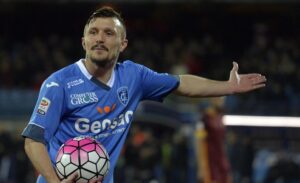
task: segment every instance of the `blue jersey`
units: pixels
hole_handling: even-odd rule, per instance
[[[103,182],[113,182],[113,171],[122,147],[129,130],[134,113],[140,101],[145,100],[149,100],[162,101],[164,97],[176,88],[179,83],[178,78],[171,75],[157,73],[141,65],[128,61],[116,64],[109,81],[105,84],[94,78],[87,70],[83,64],[84,60],[80,60],[75,63],[68,66],[54,73],[48,78],[44,82],[41,88],[37,102],[30,120],[22,135],[44,143],[48,150],[53,166],[55,163],[55,157],[60,146],[68,139],[78,136],[90,136],[96,138],[106,149],[110,157],[111,169]]]

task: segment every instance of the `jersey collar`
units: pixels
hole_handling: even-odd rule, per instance
[[[86,78],[90,80],[93,80],[93,77],[88,71],[83,63],[84,59],[80,59],[80,60],[76,62],[76,63],[83,74],[83,76],[84,74]],[[114,71],[113,69],[112,74],[108,82],[104,84],[106,85],[110,87],[110,89],[113,85],[115,80],[115,69]]]

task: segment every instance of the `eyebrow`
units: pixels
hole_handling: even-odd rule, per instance
[[[120,22],[116,24],[116,29],[120,29],[121,38],[122,37],[126,37],[126,30],[123,28],[125,28],[122,23],[118,20],[117,22]],[[93,21],[93,20],[88,24],[86,25],[84,30],[84,34],[90,30],[93,29],[97,29],[97,30],[99,29],[95,26],[91,26],[91,24]],[[105,27],[106,30],[107,28],[111,30],[116,33],[118,32],[118,31],[114,29],[109,27]]]
[[[96,27],[91,27],[86,30],[98,30],[98,28]]]

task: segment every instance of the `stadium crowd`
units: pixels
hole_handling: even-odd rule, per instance
[[[297,69],[299,66],[300,52],[298,39],[293,37],[286,37],[274,34],[271,37],[268,31],[268,25],[264,24],[255,24],[256,29],[253,32],[253,39],[249,42],[243,44],[241,50],[234,53],[237,50],[229,50],[229,46],[222,40],[216,39],[213,35],[207,34],[197,37],[186,37],[176,35],[164,40],[159,39],[154,36],[138,37],[129,40],[129,46],[122,56],[123,59],[131,59],[137,62],[145,65],[155,70],[163,72],[170,72],[174,74],[187,73],[195,74],[217,79],[227,79],[227,75],[231,66],[231,62],[235,59],[239,62],[241,72],[257,72],[264,73],[268,79],[267,87],[259,92],[255,92],[245,95],[228,97],[227,104],[227,113],[236,113],[241,114],[245,113],[267,115],[295,115],[299,114],[300,96],[298,92],[300,87],[297,83],[300,79],[300,75]],[[37,90],[45,78],[54,71],[70,63],[75,61],[83,56],[79,38],[66,37],[54,34],[47,37],[31,37],[27,40],[21,41],[16,40],[12,43],[9,39],[2,37],[0,43],[0,89],[24,88]]]

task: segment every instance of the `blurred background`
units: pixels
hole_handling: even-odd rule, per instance
[[[300,64],[300,0],[134,0],[114,0],[109,2],[76,0],[0,0],[0,183],[34,182],[36,173],[24,153],[21,132],[27,123],[36,101],[39,88],[44,79],[53,72],[85,56],[81,46],[81,37],[86,20],[94,10],[104,5],[109,5],[120,11],[126,22],[129,45],[120,60],[130,59],[147,66],[157,71],[175,74],[189,73],[219,80],[227,80],[233,61],[238,61],[241,73],[254,72],[263,73],[268,78],[267,87],[251,93],[220,98],[200,99],[191,99],[172,96],[167,97],[164,104],[148,102],[143,102],[138,109],[131,129],[115,172],[116,183],[172,182],[205,183],[300,183],[300,129],[296,127],[264,125],[265,121],[261,119],[260,126],[242,125],[243,121],[236,125],[224,125],[224,115],[275,116],[296,117],[300,116],[300,73],[297,69]]]

